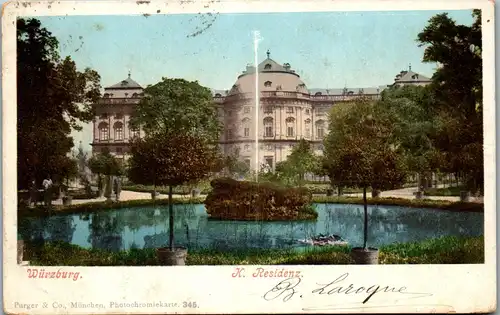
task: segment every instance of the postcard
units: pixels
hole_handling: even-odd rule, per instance
[[[369,313],[472,313],[496,311],[496,196],[494,72],[494,4],[488,1],[50,1],[5,3],[2,8],[3,228],[4,311],[9,314],[124,314]]]

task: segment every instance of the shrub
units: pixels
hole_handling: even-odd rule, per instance
[[[238,181],[228,178],[214,179],[211,183],[213,190],[208,195],[205,201],[206,210],[210,217],[216,219],[239,220],[290,220],[315,219],[317,214],[312,207],[312,195],[306,188],[284,188],[271,183],[258,183],[246,181]]]

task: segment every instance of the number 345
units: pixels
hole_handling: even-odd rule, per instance
[[[183,307],[186,308],[196,308],[198,307],[196,302],[183,302]]]

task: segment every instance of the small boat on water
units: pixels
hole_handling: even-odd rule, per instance
[[[337,246],[335,245],[341,246],[348,245],[348,242],[341,237],[337,235],[332,234],[330,235],[319,234],[318,236],[315,236],[308,239],[304,239],[296,240],[300,243],[315,246],[323,246],[330,245]]]

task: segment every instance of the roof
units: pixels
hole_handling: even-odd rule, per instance
[[[320,88],[310,88],[309,91],[311,95],[314,95],[318,93],[321,93],[321,95],[340,95],[349,94],[347,93],[351,92],[354,94],[379,94],[383,91],[382,90],[386,88],[386,86],[382,86],[378,87],[374,87],[356,88],[344,87],[346,88],[332,88],[328,89]]]
[[[432,80],[431,79],[425,76],[410,70],[408,71],[402,71],[397,75],[396,76],[395,81],[398,82],[429,82]]]
[[[258,65],[258,69],[259,73],[264,72],[279,72],[292,74],[298,77],[300,77],[295,71],[291,69],[291,65],[289,63],[285,63],[282,65],[270,58],[270,53],[271,52],[267,51],[267,58]],[[249,74],[255,73],[255,66],[250,64],[249,64],[243,72],[239,77]]]
[[[131,80],[130,73],[128,77],[128,78],[111,86],[104,88],[107,89],[142,89],[142,86],[132,79]]]

